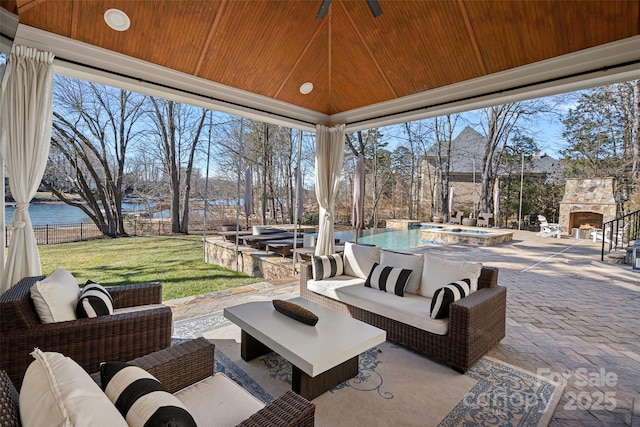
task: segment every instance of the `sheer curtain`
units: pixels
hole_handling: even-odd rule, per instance
[[[0,153],[7,169],[11,193],[17,203],[12,223],[7,226],[13,231],[0,288],[2,293],[25,276],[36,276],[41,274],[40,259],[28,209],[29,204],[40,184],[47,163],[51,134],[52,112],[53,54],[22,46],[14,46],[9,61],[1,94],[0,121]]]
[[[340,180],[344,154],[345,131],[345,125],[341,124],[331,128],[318,124],[316,128],[315,185],[317,198],[320,208],[318,238],[315,251],[315,255],[325,255],[334,253],[335,249],[334,238],[334,206]]]

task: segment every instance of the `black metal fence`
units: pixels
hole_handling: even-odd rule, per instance
[[[69,223],[63,224],[33,225],[37,245],[44,245],[84,241],[104,238],[111,234],[117,229],[114,223],[106,223],[98,225],[91,223]],[[131,236],[149,236],[168,235],[172,234],[170,219],[127,218],[124,223],[126,233]],[[231,229],[235,230],[235,218],[207,218],[207,231],[213,231]],[[190,234],[202,233],[204,225],[204,218],[200,215],[190,215],[189,228]],[[260,218],[248,218],[250,219],[240,218],[241,229],[261,224]],[[12,237],[12,230],[5,228],[5,242],[8,247]]]
[[[640,209],[602,224],[602,229],[597,231],[598,238],[602,238],[601,261],[604,260],[605,253],[610,253],[612,250],[625,248],[630,242],[640,238]]]
[[[113,234],[117,227],[113,224],[106,223],[98,225],[91,223],[71,223],[65,224],[33,225],[37,245],[45,245],[93,240],[103,238]],[[166,235],[171,233],[171,227],[169,221],[155,221],[151,222],[143,220],[134,220],[125,222],[125,229],[128,234],[134,236],[157,235]],[[6,245],[9,246],[12,236],[12,230],[5,228],[5,237]]]

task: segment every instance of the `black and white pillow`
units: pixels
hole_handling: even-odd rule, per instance
[[[443,287],[436,290],[432,299],[430,317],[433,319],[444,319],[449,317],[450,308],[450,304],[469,295],[470,293],[470,279],[464,279],[459,281],[453,282]]]
[[[314,280],[320,280],[342,275],[344,270],[344,266],[342,254],[331,254],[333,255],[319,256],[314,255],[312,267]]]
[[[81,293],[76,306],[76,318],[94,318],[100,316],[113,314],[113,300],[106,288],[90,280],[88,280]]]
[[[370,272],[365,282],[365,286],[403,297],[405,289],[413,270],[377,264],[379,263],[374,263],[373,267]]]
[[[105,393],[124,417],[130,427],[167,426],[173,426],[196,427],[196,422],[179,399],[167,391],[165,387],[153,376],[139,367],[120,362],[109,362],[101,364],[100,370],[101,382]]]

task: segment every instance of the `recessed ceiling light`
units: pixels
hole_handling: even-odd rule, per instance
[[[130,20],[126,13],[118,9],[108,9],[104,14],[104,19],[108,26],[114,30],[119,31],[126,31],[130,26]]]
[[[299,89],[302,94],[308,94],[312,91],[314,87],[312,83],[310,82],[304,82],[300,87],[300,89]]]

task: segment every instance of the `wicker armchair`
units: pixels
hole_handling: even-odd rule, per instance
[[[166,387],[169,392],[173,393],[212,375],[214,371],[214,345],[203,338],[199,338],[140,357],[129,362],[141,367],[153,375]],[[285,427],[289,426],[310,427],[314,426],[315,405],[290,390],[283,395],[238,425],[248,427],[268,427],[272,426]],[[7,427],[19,427],[18,395],[12,383],[8,379],[4,371],[0,371],[0,425]],[[95,372],[92,376],[96,382],[100,383],[100,374]]]
[[[19,388],[26,369],[33,359],[30,355],[34,347],[62,353],[72,358],[88,372],[98,371],[100,362],[108,359],[117,360],[127,360],[171,346],[172,314],[170,307],[161,304],[162,298],[162,285],[158,283],[139,284],[108,288],[114,302],[114,315],[55,323],[41,324],[30,295],[31,285],[44,277],[29,277],[21,280],[0,297],[0,369],[7,371],[13,383]]]

